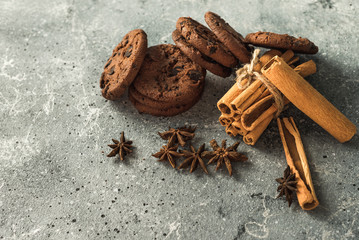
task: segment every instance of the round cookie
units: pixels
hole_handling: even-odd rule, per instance
[[[314,54],[318,52],[318,47],[312,42],[306,38],[296,38],[287,34],[280,34],[268,32],[258,32],[254,33],[251,33],[246,36],[245,41],[246,43],[250,43],[256,46],[271,48],[283,49],[292,50],[299,53]]]
[[[157,101],[148,97],[148,96],[143,95],[136,90],[133,84],[129,88],[129,96],[130,96],[139,103],[143,105],[150,106],[151,106],[151,108],[161,109],[165,109],[172,108],[176,106],[173,102],[169,102]],[[193,98],[189,98],[188,101],[184,102],[180,104],[177,104],[177,106],[179,106],[187,104],[193,102]],[[203,82],[200,92],[201,91],[199,95],[198,93],[198,97],[203,92],[204,84]]]
[[[204,54],[213,59],[224,66],[232,68],[238,64],[238,60],[233,55],[226,46],[223,45],[212,31],[203,25],[189,17],[180,17],[177,21],[176,26],[177,30],[181,32],[182,36],[185,38],[188,43],[192,45]]]
[[[143,95],[148,97],[156,101],[165,102],[170,102],[174,104],[178,104],[186,102],[194,98],[201,93],[206,74],[206,70],[194,62],[181,52],[181,50],[172,44],[163,44],[149,47],[140,70],[135,79],[133,84],[137,91]]]
[[[209,27],[218,38],[233,54],[235,56],[239,59],[241,63],[249,63],[251,58],[251,53],[249,49],[244,42],[243,36],[236,31],[217,14],[209,11],[205,13],[205,21]]]
[[[135,100],[132,95],[129,95],[129,98],[132,103],[137,110],[141,113],[145,113],[150,114],[156,116],[161,116],[168,117],[177,115],[186,111],[190,109],[199,100],[201,95],[198,95],[192,102],[185,104],[181,105],[177,105],[173,107],[167,108],[154,108],[151,106],[145,105]]]
[[[122,96],[126,89],[132,82],[136,76],[140,68],[145,56],[147,47],[147,36],[145,32],[140,29],[136,29],[127,33],[119,44],[114,49],[111,57],[110,57],[105,65],[104,70],[101,76],[100,83],[100,87],[102,90],[102,94],[106,99],[113,100],[119,99]]]
[[[172,34],[172,38],[176,45],[176,46],[180,48],[182,52],[195,62],[197,63],[201,66],[214,74],[225,78],[231,75],[231,69],[223,66],[212,59],[203,54],[197,49],[188,43],[178,30],[176,30],[178,29],[174,30]]]

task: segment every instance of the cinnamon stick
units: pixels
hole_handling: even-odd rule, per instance
[[[236,97],[230,104],[232,109],[238,114],[242,114],[242,112],[250,106],[262,93],[265,89],[265,88],[260,80],[255,80],[252,84]]]
[[[289,118],[277,119],[278,126],[286,157],[287,163],[290,168],[292,173],[295,173],[297,184],[297,198],[300,206],[305,210],[311,210],[315,208],[320,204],[316,196],[310,173],[309,167],[302,142],[300,136],[299,132],[292,117]]]
[[[257,125],[253,130],[249,132],[243,137],[243,141],[247,144],[250,145],[254,145],[258,140],[266,128],[267,128],[274,116],[274,115],[270,116],[269,116]]]
[[[275,56],[271,61],[264,66],[261,70],[264,76],[268,78],[294,105],[323,128],[340,142],[345,142],[350,140],[356,132],[356,126],[348,119],[325,98],[316,90],[301,76],[284,61],[281,57]]]
[[[241,121],[242,127],[248,131],[253,131],[254,128],[258,126],[258,124],[262,122],[262,121],[270,116],[273,116],[277,109],[274,104],[274,100],[272,96],[268,96],[258,101],[245,111],[241,117]]]
[[[238,86],[236,82],[227,92],[217,103],[217,106],[220,111],[224,114],[228,116],[230,116],[234,114],[234,113],[231,109],[230,104],[233,100],[235,98],[244,90],[238,88]]]
[[[300,58],[298,56],[294,56],[294,57],[290,59],[287,63],[288,65],[292,65],[298,61],[299,61]]]
[[[241,115],[240,114],[236,114],[236,112],[233,116],[234,121],[239,121],[241,119]]]
[[[228,135],[232,137],[235,136],[239,135],[238,134],[238,132],[236,128],[231,124],[225,127],[227,128],[225,130]]]
[[[294,71],[301,75],[303,78],[313,74],[316,73],[316,65],[314,61],[312,60],[310,60],[306,62],[301,64],[294,68]]]
[[[291,58],[292,59],[294,56],[294,52],[292,50],[288,50],[286,51],[280,56],[285,62],[289,62]]]
[[[271,49],[263,54],[260,58],[258,64],[254,66],[253,70],[257,72],[260,72],[261,68],[269,61],[275,56],[281,56],[282,54],[279,50],[273,49]]]
[[[222,114],[219,118],[219,121],[222,126],[226,126],[230,125],[233,121],[231,118],[227,117]]]
[[[233,127],[236,128],[236,129],[238,133],[239,134],[243,136],[247,134],[249,132],[245,129],[244,128],[241,122],[239,121],[234,121],[232,124]]]

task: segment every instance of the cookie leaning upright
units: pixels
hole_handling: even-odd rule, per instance
[[[230,76],[232,70],[229,68],[225,67],[209,57],[203,54],[197,49],[186,41],[186,40],[177,29],[172,32],[172,38],[178,48],[191,59],[202,67],[206,69],[214,74],[225,78],[226,77]]]
[[[211,30],[206,27],[198,22],[189,17],[180,17],[176,23],[176,28],[182,35],[186,40],[189,43],[199,50],[200,52],[226,67],[230,68],[234,67],[238,64],[238,60],[233,55],[227,47],[222,44],[222,43]]]
[[[147,36],[145,32],[141,29],[137,29],[131,31],[125,35],[121,42],[115,47],[111,56],[105,65],[104,70],[101,76],[100,83],[100,87],[102,90],[102,94],[104,98],[111,100],[116,100],[120,98],[123,94],[127,88],[132,82],[135,78],[138,72],[145,57],[146,52],[147,48]]]
[[[233,54],[235,56],[239,59],[241,63],[249,63],[251,58],[251,51],[244,42],[243,36],[235,30],[223,19],[215,13],[209,11],[205,13],[205,20],[207,24],[212,31],[217,37]]]
[[[269,32],[257,32],[255,33],[251,33],[246,36],[245,41],[247,43],[253,44],[253,45],[262,47],[282,49],[291,50],[295,52],[301,53],[312,54],[316,54],[318,51],[318,47],[312,42],[306,38],[296,38],[287,34],[280,34]]]

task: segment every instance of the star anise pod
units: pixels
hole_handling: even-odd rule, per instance
[[[289,207],[290,207],[292,203],[292,199],[293,193],[297,191],[296,184],[297,186],[297,182],[295,179],[295,173],[291,174],[290,168],[288,165],[284,172],[284,177],[280,178],[277,178],[276,181],[280,184],[277,189],[278,192],[280,192],[278,196],[276,197],[278,198],[284,195],[285,195],[286,199],[288,202]]]
[[[132,141],[126,141],[124,136],[124,132],[121,132],[121,136],[120,141],[113,139],[111,140],[115,143],[113,144],[109,144],[108,146],[113,149],[107,156],[108,157],[113,157],[119,154],[121,160],[123,161],[125,158],[125,156],[133,151],[131,148],[133,147],[132,145]]]
[[[188,127],[184,126],[177,129],[169,127],[169,130],[161,133],[159,131],[158,133],[162,139],[167,140],[170,142],[171,140],[175,144],[179,143],[182,147],[186,144],[187,141],[193,139],[194,135],[195,136],[194,132],[196,129],[196,127]]]
[[[174,145],[173,139],[166,145],[162,146],[162,147],[159,152],[151,155],[159,159],[158,161],[169,161],[169,162],[174,169],[176,166],[176,164],[175,159],[182,156],[182,154],[178,152],[177,153],[178,145]]]
[[[190,148],[191,150],[192,151],[184,150],[181,152],[182,154],[186,159],[182,162],[178,168],[179,169],[185,168],[191,165],[190,172],[191,173],[195,170],[196,170],[198,163],[199,163],[201,167],[206,174],[208,174],[208,171],[206,167],[204,162],[201,157],[203,150],[204,152],[205,144],[202,144],[198,150],[196,151],[194,147],[191,144]]]
[[[245,155],[238,152],[237,153],[237,148],[239,144],[239,142],[234,143],[233,145],[227,148],[226,144],[226,140],[222,140],[222,144],[221,148],[214,139],[210,141],[210,144],[213,149],[213,151],[204,151],[202,155],[204,157],[210,159],[208,163],[209,164],[216,162],[217,162],[216,171],[220,168],[223,163],[225,164],[228,170],[230,177],[232,174],[232,167],[231,162],[238,162],[238,161],[242,162],[248,160],[248,159]]]

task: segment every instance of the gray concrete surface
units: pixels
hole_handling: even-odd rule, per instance
[[[197,137],[193,143],[197,146],[212,139],[234,141],[227,136],[217,121],[219,113],[214,105],[231,85],[231,79],[224,79],[208,74],[205,91],[202,100],[186,113],[170,118],[160,118],[138,114],[126,97],[116,102],[105,101],[101,96],[98,82],[104,64],[112,49],[129,29],[142,28],[148,33],[149,45],[172,43],[171,36],[177,17],[190,16],[204,23],[203,15],[208,9],[217,12],[243,34],[259,30],[279,32],[308,37],[318,45],[320,50],[316,56],[304,56],[303,59],[314,59],[318,66],[318,73],[308,79],[315,87],[358,126],[359,110],[358,27],[359,1],[319,0],[289,1],[265,0],[249,1],[145,1],[21,1],[1,0],[0,6],[0,239],[359,239],[359,196],[358,135],[348,143],[341,144],[293,106],[283,115],[294,115],[301,132],[320,206],[312,212],[304,212],[296,202],[289,209],[283,199],[275,199],[277,183],[273,180],[282,175],[286,163],[276,124],[272,123],[255,147],[240,145],[239,149],[250,157],[248,163],[234,165],[234,177],[229,177],[224,169],[215,173],[213,166],[209,167],[210,175],[206,176],[199,171],[193,174],[174,170],[150,157],[164,144],[155,133],[170,126],[189,124],[198,126]],[[137,147],[135,152],[123,163],[105,157],[111,138],[118,138],[122,130]]]

